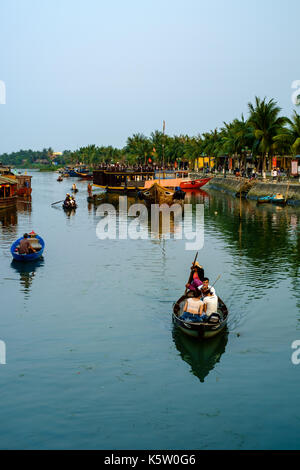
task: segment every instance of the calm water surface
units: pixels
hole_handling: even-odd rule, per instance
[[[212,282],[222,274],[215,288],[230,309],[230,319],[226,333],[205,343],[194,341],[174,329],[171,319],[172,304],[182,293],[195,252],[185,250],[186,240],[99,240],[95,234],[99,218],[87,201],[86,182],[76,182],[79,189],[77,199],[79,206],[75,214],[67,215],[59,204],[51,208],[50,203],[60,200],[71,187],[72,179],[57,183],[57,174],[33,172],[32,205],[19,203],[18,210],[0,211],[0,296],[1,302],[0,339],[5,341],[7,349],[6,365],[0,365],[1,396],[0,405],[0,440],[2,449],[257,449],[300,449],[300,407],[299,403],[300,367],[291,363],[292,341],[300,340],[299,227],[300,209],[257,205],[243,200],[243,218],[239,221],[239,200],[211,191],[188,196],[189,200],[205,204],[205,243],[198,256]],[[24,266],[12,263],[9,247],[16,238],[33,229],[47,241],[43,261]]]

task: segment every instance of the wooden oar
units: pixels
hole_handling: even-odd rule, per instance
[[[65,200],[61,200],[56,202],[55,202],[51,204],[51,206],[59,203],[64,201]]]
[[[219,274],[215,281],[212,285],[212,288],[216,283],[221,277],[221,274]]]
[[[195,256],[195,258],[193,264],[191,268],[191,271],[187,285],[188,284],[190,284],[192,276],[192,272],[196,262],[198,254],[198,251]],[[185,295],[186,295],[188,288],[186,288],[185,291]]]

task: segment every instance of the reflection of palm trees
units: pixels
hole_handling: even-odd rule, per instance
[[[11,262],[11,266],[14,270],[20,274],[20,281],[21,289],[25,294],[29,294],[31,289],[31,285],[35,276],[35,272],[39,267],[44,265],[44,260],[42,256],[40,259],[32,262],[22,262],[14,260]]]
[[[177,328],[173,328],[173,339],[177,349],[180,353],[182,359],[190,365],[192,373],[199,378],[200,382],[204,382],[205,378],[220,360],[222,355],[225,351],[226,346],[228,339],[228,333],[227,331],[213,338],[203,341],[196,340],[187,336]]]

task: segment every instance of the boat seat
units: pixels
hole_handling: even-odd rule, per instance
[[[29,239],[30,243],[32,247],[32,248],[36,249],[40,249],[42,248],[40,243],[38,239],[34,238],[33,239]]]

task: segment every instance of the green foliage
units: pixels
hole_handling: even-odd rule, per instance
[[[156,130],[148,137],[141,133],[136,133],[127,138],[126,145],[121,149],[110,146],[102,146],[90,145],[82,147],[75,151],[65,150],[62,155],[55,158],[59,166],[72,165],[82,163],[92,168],[101,163],[110,163],[114,162],[134,164],[147,164],[150,158],[155,163],[171,163],[183,161],[192,161],[201,156],[214,157],[218,159],[225,156],[239,158],[241,163],[245,164],[247,156],[251,155],[254,162],[258,158],[265,169],[266,156],[279,155],[284,155],[300,153],[300,117],[295,111],[291,120],[280,115],[281,109],[273,99],[268,101],[255,96],[254,104],[248,103],[249,116],[246,120],[243,115],[229,123],[224,122],[224,126],[220,129],[216,129],[196,136],[180,135],[169,136],[163,132]],[[40,165],[42,160],[44,165],[51,165],[51,155],[53,151],[49,148],[41,151],[23,150],[9,154],[0,155],[0,160],[4,164],[18,166]]]

